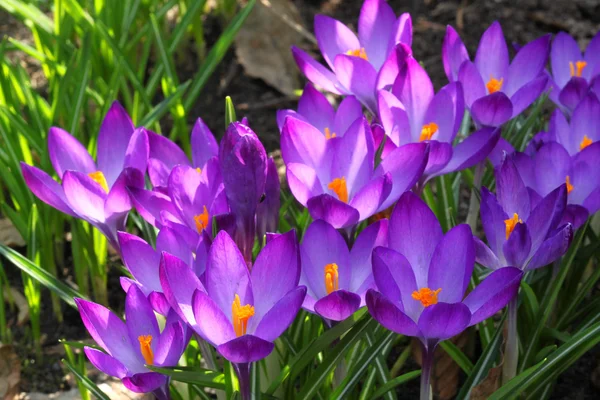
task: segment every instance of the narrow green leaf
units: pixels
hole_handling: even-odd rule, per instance
[[[151,366],[147,366],[147,368],[153,371],[169,376],[176,381],[195,384],[204,387],[208,387],[216,389],[225,390],[225,378],[223,373],[199,368],[189,369],[184,369],[179,367],[171,368],[162,368]]]
[[[68,360],[64,359],[62,361],[69,370],[75,375],[76,379],[82,383],[97,399],[102,400],[110,400],[110,398],[93,382],[88,378],[80,373],[77,368],[75,368]]]
[[[237,119],[234,105],[232,100],[230,96],[227,96],[225,100],[225,129],[227,129],[231,123],[237,121]]]
[[[371,398],[373,400],[380,398],[388,392],[403,384],[420,376],[421,374],[421,370],[415,370],[397,377],[391,380],[386,384],[382,386],[375,392]]]
[[[453,343],[449,341],[443,341],[439,344],[444,350],[460,367],[467,375],[471,374],[473,370],[473,364],[465,354]]]
[[[179,100],[190,85],[192,81],[187,81],[182,84],[170,95],[153,108],[145,117],[141,119],[138,125],[141,126],[149,126],[153,124],[161,118],[165,114],[166,114],[173,104]]]

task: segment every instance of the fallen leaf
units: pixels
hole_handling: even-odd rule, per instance
[[[292,45],[301,42],[304,36],[297,30],[291,28],[290,24],[300,26],[300,15],[294,4],[288,0],[265,0],[256,2],[254,8],[236,37],[235,41],[237,58],[249,76],[262,79],[271,86],[284,94],[291,96],[300,85],[296,66],[290,50]]]
[[[487,376],[477,385],[472,388],[470,399],[474,400],[485,400],[500,387],[500,383],[502,375],[502,365],[495,367],[491,368]]]
[[[20,381],[21,363],[12,345],[0,345],[0,397],[5,400],[13,400],[18,394]]]
[[[29,318],[29,308],[28,303],[25,297],[15,288],[11,287],[10,289],[10,293],[4,292],[4,297],[5,301],[14,302],[18,310],[17,321],[17,325],[21,326],[27,322]]]
[[[22,247],[26,244],[19,232],[8,218],[0,218],[0,243],[4,244],[11,247]]]

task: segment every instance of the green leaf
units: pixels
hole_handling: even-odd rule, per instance
[[[159,119],[165,114],[166,114],[173,104],[179,100],[190,85],[192,81],[187,81],[179,86],[176,91],[171,94],[152,109],[145,117],[141,119],[138,125],[143,126],[148,126],[154,123]]]
[[[391,390],[403,384],[420,376],[421,374],[421,370],[415,370],[397,377],[391,380],[387,383],[379,388],[373,395],[370,400],[374,400],[381,397]]]
[[[468,376],[473,370],[473,363],[469,359],[456,345],[449,341],[441,341],[440,345],[444,350],[460,367]]]
[[[162,368],[151,366],[147,366],[147,368],[153,371],[169,376],[176,381],[195,384],[204,387],[208,387],[221,390],[225,390],[225,377],[223,373],[199,368],[189,369],[185,369],[180,367],[168,368]]]
[[[225,100],[225,130],[228,130],[227,129],[231,123],[237,121],[237,119],[234,105],[230,96],[227,96]]]
[[[11,263],[17,267],[47,288],[58,295],[62,300],[72,307],[77,308],[73,299],[76,297],[85,298],[82,294],[60,281],[46,270],[35,264],[14,250],[0,243],[0,254],[7,258]]]
[[[68,360],[64,359],[62,361],[69,370],[75,375],[76,379],[82,383],[97,399],[104,400],[110,400],[110,398],[93,382],[88,378],[80,373]]]

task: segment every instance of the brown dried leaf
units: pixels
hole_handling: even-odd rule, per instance
[[[29,318],[29,308],[28,303],[25,297],[15,288],[11,287],[10,290],[10,294],[4,291],[4,296],[6,301],[11,301],[15,304],[18,309],[17,321],[17,325],[21,326],[27,322]]]
[[[0,218],[0,243],[13,247],[21,247],[25,246],[25,242],[18,231],[9,219],[5,218]]]
[[[302,41],[303,35],[297,30],[292,29],[289,23],[300,25],[300,15],[294,4],[288,0],[269,0],[257,2],[254,8],[236,37],[236,53],[239,61],[249,76],[262,79],[268,84],[286,95],[293,95],[299,84],[297,69],[290,50],[291,46]]]
[[[18,394],[20,381],[21,363],[12,345],[0,345],[0,396],[5,400],[13,400]]]
[[[501,380],[502,374],[502,365],[492,368],[486,378],[479,384],[473,387],[470,397],[473,400],[485,400],[500,387]]]

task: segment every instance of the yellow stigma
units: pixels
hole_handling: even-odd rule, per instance
[[[511,234],[514,230],[517,224],[517,223],[521,223],[523,222],[519,217],[517,213],[514,213],[512,218],[511,218],[504,220],[505,225],[506,229],[506,239],[508,240]]]
[[[255,314],[254,307],[248,304],[242,306],[240,300],[239,295],[236,294],[233,301],[232,306],[232,317],[234,330],[237,337],[245,335],[247,330],[247,324],[249,319]]]
[[[579,145],[580,151],[584,149],[593,143],[593,141],[586,135],[584,135],[583,139]]]
[[[336,138],[336,133],[332,133],[330,129],[327,126],[324,130],[325,135],[326,139]]]
[[[422,128],[422,130],[420,136],[419,141],[422,141],[431,140],[432,136],[438,131],[438,126],[436,123],[432,122],[428,124],[425,124]]]
[[[338,196],[339,200],[345,203],[348,203],[348,194],[346,182],[345,177],[335,178],[328,184],[328,188],[330,189]]]
[[[421,303],[425,308],[438,303],[438,297],[439,292],[443,289],[440,288],[434,291],[429,288],[422,288],[418,291],[413,291],[412,298],[416,300],[421,302]]]
[[[203,212],[200,214],[196,215],[193,217],[196,225],[197,230],[199,233],[203,233],[201,232],[208,227],[209,219],[209,214],[207,209],[206,206],[203,206]]]
[[[567,192],[569,194],[574,188],[570,181],[570,176],[567,175],[565,180]]]
[[[108,185],[106,179],[104,175],[101,171],[96,171],[94,172],[88,174],[88,175],[91,179],[97,183],[108,193],[109,190]]]
[[[140,350],[144,359],[146,364],[149,365],[153,365],[153,352],[151,347],[152,337],[151,335],[143,335],[138,337],[138,339],[140,346]]]
[[[587,62],[583,61],[577,61],[574,66],[573,62],[569,62],[570,71],[570,75],[576,77],[581,77],[583,69],[587,66]]]
[[[336,263],[332,263],[326,265],[324,269],[325,284],[327,295],[339,289],[339,282],[338,267]]]
[[[491,77],[489,81],[486,83],[486,87],[489,93],[490,94],[494,93],[500,90],[501,90],[503,83],[503,77],[499,80],[492,77]]]
[[[368,61],[368,58],[366,52],[364,48],[359,48],[361,49],[349,50],[346,53],[346,54],[352,56],[359,57],[363,59]]]
[[[201,174],[202,173],[202,169],[198,167],[197,166],[196,171],[199,173],[197,174]]]

